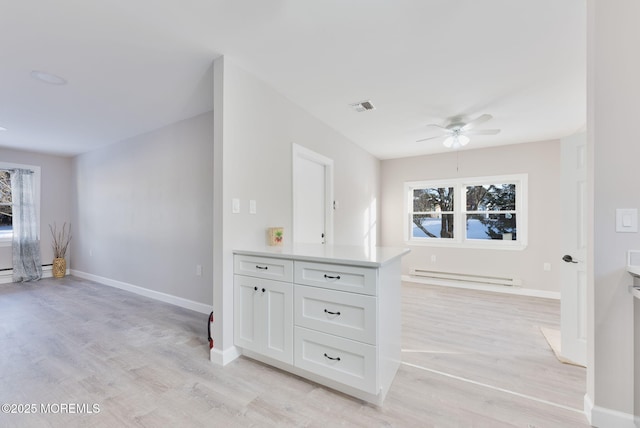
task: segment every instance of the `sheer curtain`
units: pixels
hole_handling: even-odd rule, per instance
[[[12,250],[13,256],[13,282],[20,282],[38,280],[42,277],[42,268],[40,258],[39,228],[35,202],[33,176],[32,170],[17,169],[12,172],[11,178],[13,210],[13,218],[12,222],[13,234]]]

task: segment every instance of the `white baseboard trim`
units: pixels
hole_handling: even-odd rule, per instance
[[[423,284],[460,288],[517,295],[553,299],[560,300],[560,293],[556,292],[524,288],[515,286],[509,286],[491,285],[479,283],[468,283],[451,280],[427,278],[421,278],[410,275],[402,275],[402,281]]]
[[[214,348],[210,350],[210,361],[214,364],[218,365],[223,366],[229,363],[237,358],[241,355],[240,350],[235,345],[225,350],[220,350],[214,347]]]
[[[75,276],[109,286],[127,291],[177,306],[192,310],[200,313],[207,314],[211,313],[211,306],[190,300],[168,294],[148,289],[127,283],[91,274],[76,270],[71,270],[71,274]]]
[[[637,428],[639,419],[640,418],[634,416],[634,415],[598,406],[594,406],[593,402],[589,396],[585,393],[584,402],[584,411],[588,421],[593,427],[604,428]]]

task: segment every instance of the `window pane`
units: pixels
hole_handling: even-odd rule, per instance
[[[1,238],[12,231],[12,206],[0,205],[0,238]]]
[[[12,215],[11,196],[11,191],[10,174],[6,171],[0,171],[0,238],[4,238],[11,237],[12,227]]]
[[[512,213],[496,214],[486,214],[473,214],[467,215],[466,223],[467,231],[467,239],[503,240],[517,240],[516,219],[516,214]]]
[[[9,172],[5,171],[0,171],[0,203],[11,203],[11,185],[10,176]]]
[[[510,184],[492,184],[473,186],[467,186],[466,191],[466,211],[504,211],[515,210],[516,192],[516,185],[512,183]]]
[[[412,238],[439,238],[452,239],[454,236],[453,214],[418,214],[413,215],[412,234]]]
[[[413,189],[413,212],[454,211],[454,187],[447,187],[445,188],[429,188]]]

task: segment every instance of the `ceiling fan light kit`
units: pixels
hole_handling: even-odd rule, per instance
[[[443,145],[448,148],[458,149],[462,147],[467,145],[469,143],[470,139],[464,135],[455,135],[447,137],[443,142]]]

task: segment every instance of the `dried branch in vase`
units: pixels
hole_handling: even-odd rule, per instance
[[[64,258],[66,254],[67,249],[71,239],[71,228],[70,224],[67,229],[67,224],[66,221],[63,225],[62,230],[58,231],[56,223],[52,227],[50,223],[49,226],[53,239],[52,246],[54,253],[54,258]]]

